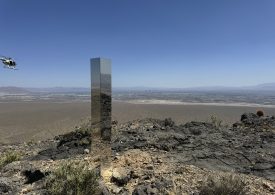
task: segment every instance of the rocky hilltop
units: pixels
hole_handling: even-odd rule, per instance
[[[1,145],[0,178],[0,194],[49,194],[47,181],[57,168],[69,162],[85,162],[90,170],[94,170],[97,176],[98,190],[94,193],[109,194],[207,194],[204,187],[208,185],[210,177],[220,181],[225,181],[225,178],[230,178],[228,183],[236,189],[239,184],[243,184],[242,193],[230,193],[234,194],[275,194],[275,117],[269,116],[261,116],[251,113],[246,113],[241,116],[241,120],[230,126],[223,125],[217,118],[212,118],[212,122],[190,122],[185,124],[177,125],[170,119],[161,120],[153,119],[144,119],[121,124],[114,122],[112,127],[113,135],[111,145],[102,143],[101,148],[91,148],[91,142],[93,147],[100,147],[96,144],[91,139],[89,123],[85,124],[69,134],[59,136],[54,139],[35,143],[25,143],[14,145]],[[15,151],[18,155],[11,160],[3,159],[9,155]],[[106,152],[108,148],[111,152],[109,157]]]

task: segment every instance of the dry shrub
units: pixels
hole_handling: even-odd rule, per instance
[[[4,167],[6,165],[15,161],[17,161],[21,159],[22,155],[21,153],[14,151],[10,150],[6,152],[2,154],[1,153],[0,160],[0,168]]]
[[[211,115],[211,121],[212,125],[216,128],[218,128],[222,127],[222,123],[223,121],[216,116],[215,115]]]
[[[204,184],[199,188],[199,195],[246,195],[248,194],[247,189],[247,187],[244,181],[238,176],[231,174],[227,174],[225,175],[218,175],[215,177],[208,177],[208,178]]]
[[[80,162],[76,163],[71,162],[67,162],[60,165],[61,166],[57,169],[47,178],[46,183],[46,188],[48,192],[48,194],[61,195],[89,195],[100,194],[98,179],[98,175],[97,177],[95,170],[89,170],[87,163]]]
[[[257,116],[261,117],[264,116],[264,112],[261,110],[259,110],[256,112]]]
[[[164,121],[164,126],[167,127],[167,126],[172,127],[176,124],[175,123],[171,118],[165,118]]]

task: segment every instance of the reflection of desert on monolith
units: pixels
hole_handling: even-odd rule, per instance
[[[111,60],[107,59],[99,58],[92,58],[91,61],[91,111],[92,127],[94,136],[100,137],[104,140],[111,140],[111,90]]]

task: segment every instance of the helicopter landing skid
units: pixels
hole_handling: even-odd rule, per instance
[[[15,70],[19,70],[17,68],[6,66],[3,67],[5,68]]]

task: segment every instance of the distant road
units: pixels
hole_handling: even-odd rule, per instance
[[[74,130],[74,127],[79,124],[83,120],[90,116],[90,102],[58,103],[48,103],[28,102],[26,103],[0,103],[0,143],[7,143],[28,141],[32,139],[35,140],[41,140],[53,137],[53,136]],[[113,104],[113,119],[117,120],[121,123],[127,121],[149,117],[162,119],[170,117],[178,123],[183,123],[194,120],[201,121],[205,121],[210,120],[211,115],[215,115],[227,123],[233,123],[240,119],[241,114],[245,112],[255,112],[260,108],[241,106],[243,107],[233,106],[194,105],[178,105],[156,104],[136,104],[114,101]],[[264,108],[263,110],[269,115],[275,115],[275,108]]]

